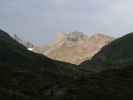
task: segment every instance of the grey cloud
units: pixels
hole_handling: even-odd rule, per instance
[[[1,0],[0,7],[0,27],[11,33],[15,33],[19,35],[36,43],[46,43],[52,40],[53,40],[56,35],[55,33],[65,31],[70,31],[77,30],[85,32],[90,35],[91,34],[98,32],[102,32],[109,35],[118,36],[124,35],[126,33],[133,31],[132,28],[133,23],[132,19],[133,15],[132,5],[133,1],[131,0]]]

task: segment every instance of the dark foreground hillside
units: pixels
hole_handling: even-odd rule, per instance
[[[27,99],[28,100],[33,98],[37,98],[37,99],[41,98],[45,98],[45,96],[49,96],[50,97],[53,95],[59,95],[64,93],[65,89],[63,89],[64,85],[68,82],[74,79],[79,76],[80,71],[76,69],[76,66],[71,64],[61,62],[52,60],[42,55],[36,54],[27,50],[24,46],[20,44],[13,39],[5,32],[1,30],[0,31],[0,98],[4,98],[2,99],[5,100],[5,98],[10,99],[12,98],[13,99],[17,98],[17,100],[23,100]],[[58,92],[59,90],[59,94]],[[61,94],[60,92],[61,90]]]
[[[94,56],[92,60],[94,62],[98,62],[96,63],[109,65],[111,64],[114,65],[124,65],[122,64],[128,65],[126,64],[130,65],[131,64],[132,66],[133,62],[132,64],[133,60],[133,44],[132,46],[133,40],[133,33],[130,33],[114,41],[110,44],[109,45],[104,47],[103,50]]]
[[[132,100],[133,98],[133,66],[125,66],[125,68],[121,69],[114,69],[105,71],[95,74],[91,75],[88,79],[84,78],[86,79],[77,80],[76,83],[75,81],[76,85],[74,85],[72,89],[69,90],[67,97],[71,97],[70,98],[66,100]],[[77,99],[74,99],[75,98]]]
[[[91,75],[89,71],[80,68],[75,65],[70,64],[52,60],[46,57],[29,51],[22,45],[18,43],[14,40],[6,33],[2,31],[0,31],[0,100],[132,100],[133,98],[133,66],[132,64],[128,65],[123,64],[123,67],[114,65],[114,67],[119,67],[119,69],[111,69],[99,72],[100,73],[91,73]],[[108,67],[113,65],[109,65],[105,67]],[[81,65],[82,68],[85,65]]]
[[[103,49],[92,58],[91,61],[86,61],[81,64],[82,67],[83,65],[85,69],[88,65],[93,65],[89,68],[94,71],[99,71],[106,70],[111,68],[121,68],[123,66],[128,66],[133,65],[133,44],[132,46],[133,40],[133,33],[130,33],[122,37],[115,40],[108,45],[104,47],[103,48]],[[115,64],[115,67],[114,66]]]

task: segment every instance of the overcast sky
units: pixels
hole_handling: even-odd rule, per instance
[[[95,33],[102,32],[102,33],[116,37],[120,36],[133,31],[133,0],[0,0],[0,28],[12,34],[16,34],[23,38],[27,40],[29,40],[35,43],[47,43],[52,40],[53,40],[56,35],[56,33],[61,32],[67,32],[76,30],[84,32],[89,35],[91,35]]]

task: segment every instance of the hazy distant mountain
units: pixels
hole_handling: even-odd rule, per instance
[[[47,49],[45,47],[45,51],[42,53],[45,55],[53,59],[54,59],[67,62],[75,64],[79,64],[84,61],[88,59],[90,59],[99,51],[100,51],[101,48],[109,43],[113,40],[113,38],[102,34],[97,34],[93,36],[89,37],[83,33],[82,32],[78,32],[74,31],[76,32],[64,33],[59,33],[58,37],[54,44],[50,45],[49,46]]]

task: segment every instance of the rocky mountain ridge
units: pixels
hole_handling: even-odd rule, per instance
[[[43,54],[53,59],[54,59],[67,62],[75,64],[77,64],[77,65],[84,61],[88,59],[91,59],[96,53],[100,51],[102,47],[110,43],[113,39],[114,38],[101,34],[97,34],[93,36],[89,37],[83,33],[81,32],[73,32],[69,33],[59,33],[59,34],[56,41],[54,41],[56,42],[48,47],[50,48],[45,51],[43,51]]]

